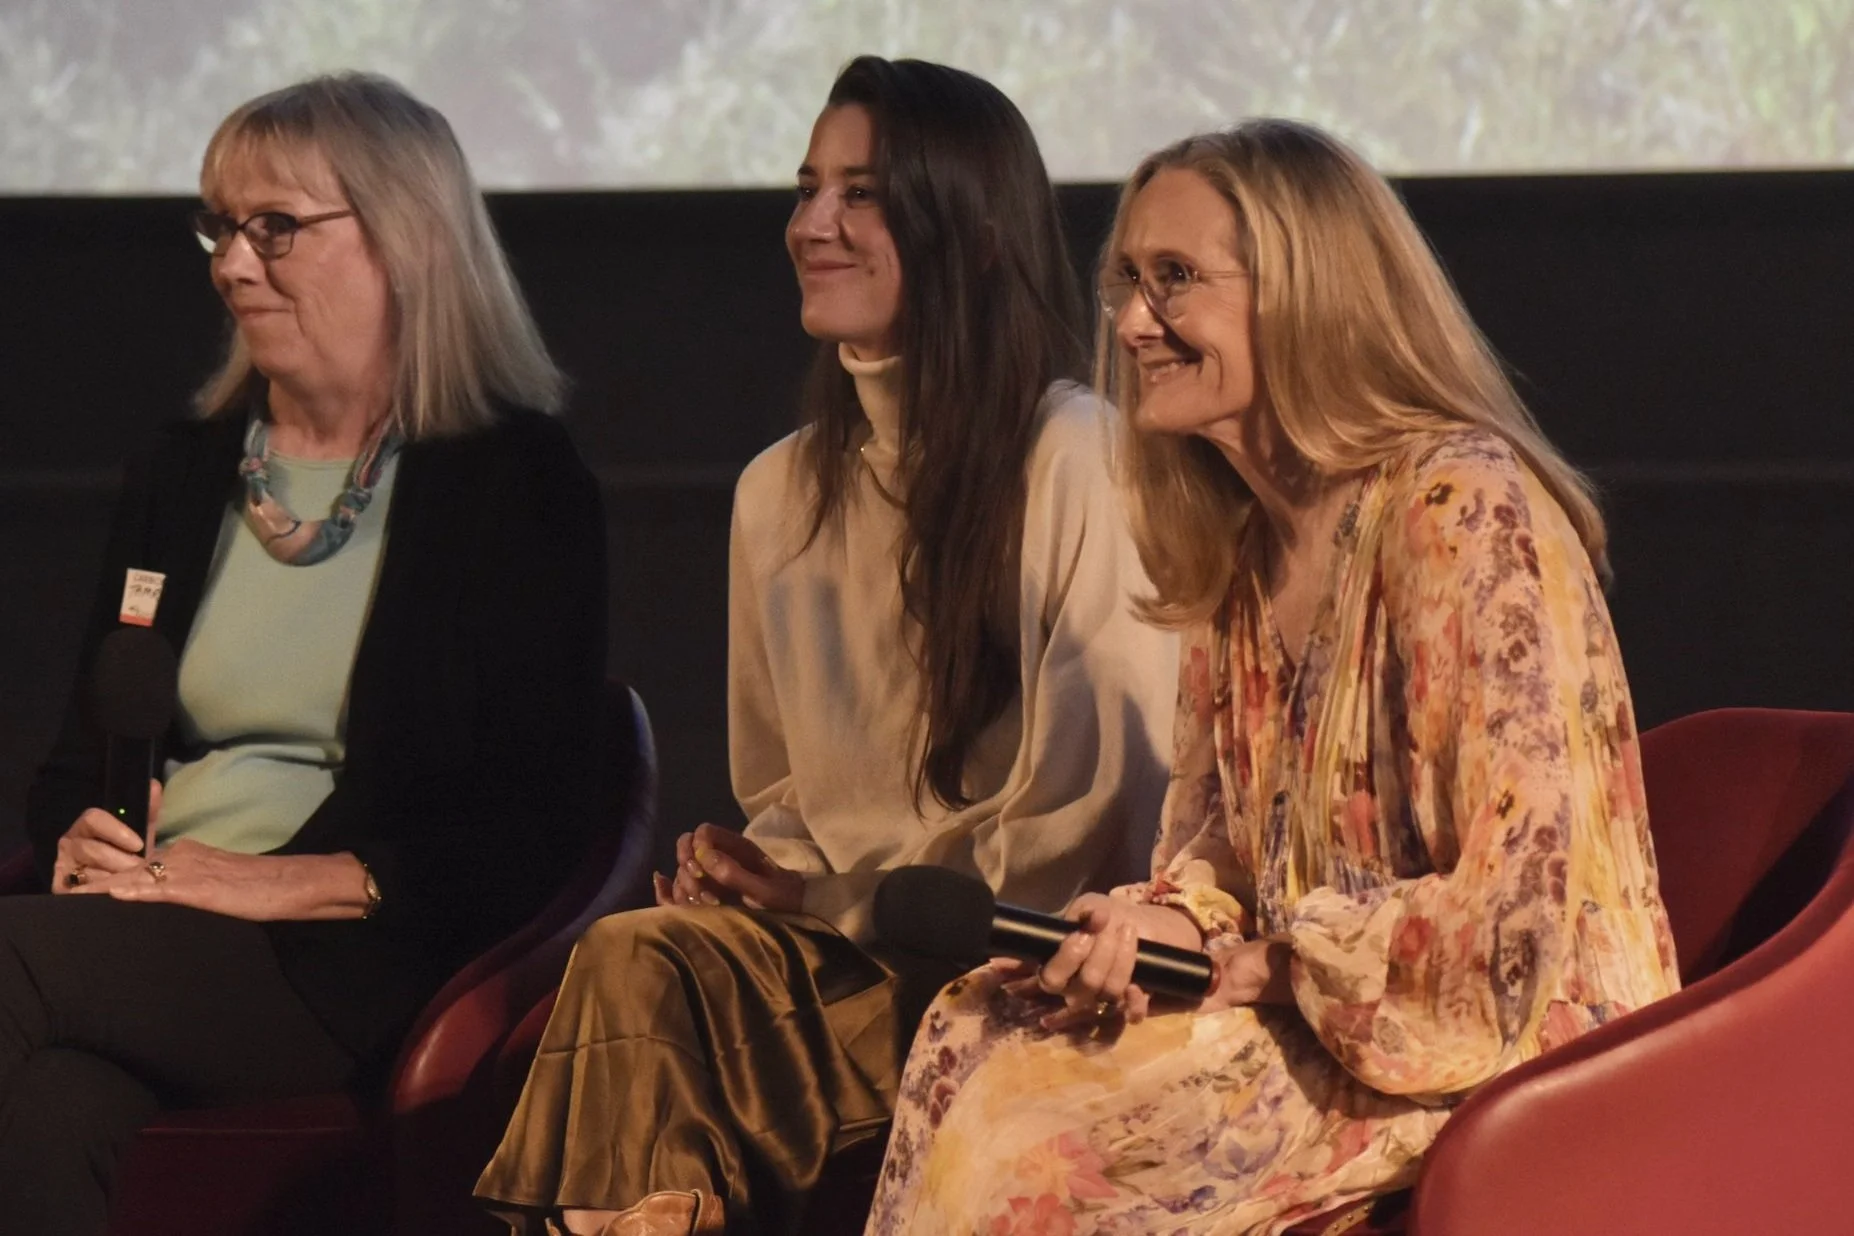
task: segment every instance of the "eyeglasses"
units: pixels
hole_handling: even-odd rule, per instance
[[[1246,278],[1251,273],[1245,270],[1229,271],[1198,271],[1176,260],[1165,260],[1158,263],[1148,277],[1126,272],[1102,280],[1097,291],[1098,300],[1105,314],[1112,320],[1126,309],[1136,291],[1141,295],[1156,318],[1169,321],[1180,314],[1179,302],[1203,281],[1222,278]]]
[[[296,234],[305,227],[354,215],[351,209],[323,213],[300,218],[280,211],[257,212],[240,223],[226,214],[205,210],[196,211],[192,218],[194,232],[201,246],[214,257],[223,256],[229,248],[235,235],[242,232],[258,257],[267,261],[283,258],[291,251]]]

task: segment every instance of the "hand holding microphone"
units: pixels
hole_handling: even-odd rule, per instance
[[[1166,907],[1141,905],[1091,893],[1075,901],[1069,920],[996,902],[984,883],[937,867],[907,867],[890,873],[878,888],[874,905],[876,928],[885,941],[903,949],[966,964],[1004,956],[1041,964],[1034,976],[1020,980],[1025,988],[1063,997],[1065,1007],[1044,1020],[1051,1030],[1096,1023],[1116,1011],[1136,1021],[1145,1015],[1152,994],[1197,1001],[1211,991],[1213,971],[1209,957],[1197,949],[1198,931],[1185,916]]]
[[[1011,990],[1026,996],[1038,992],[1063,999],[1064,1007],[1043,1018],[1044,1029],[1057,1030],[1090,1027],[1117,1014],[1133,1024],[1146,1018],[1153,992],[1137,980],[1142,949],[1150,953],[1153,945],[1172,946],[1210,963],[1197,947],[1201,939],[1193,923],[1170,907],[1145,905],[1091,892],[1080,897],[1066,909],[1073,930],[1040,967],[1023,960],[993,963],[1004,973],[1018,975]],[[1165,978],[1160,977],[1158,994],[1192,1000],[1203,994],[1191,980],[1182,992]]]
[[[93,881],[142,866],[145,835],[137,832],[111,813],[100,808],[90,808],[83,812],[58,841],[50,891],[59,894],[71,892]],[[158,795],[158,782],[149,782],[151,800]],[[149,813],[151,819],[159,810],[151,805]]]
[[[96,876],[105,877],[140,865],[151,853],[158,791],[153,780],[155,754],[171,720],[177,699],[177,658],[165,638],[150,628],[124,626],[113,631],[100,643],[89,679],[89,702],[92,718],[104,734],[105,760],[101,807],[85,810],[59,841],[52,881],[54,893],[70,891]]]

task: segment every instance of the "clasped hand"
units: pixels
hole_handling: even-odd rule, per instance
[[[775,863],[755,843],[740,833],[706,823],[676,839],[677,866],[673,881],[658,873],[652,876],[658,905],[710,906],[729,905],[793,913],[803,910],[804,877]]]
[[[1091,893],[1076,899],[1065,914],[1078,925],[1041,968],[1016,960],[994,960],[993,967],[1008,977],[1008,989],[1019,995],[1060,998],[1064,1006],[1043,1017],[1042,1024],[1048,1030],[1092,1028],[1117,1017],[1133,1024],[1148,1016],[1153,998],[1131,980],[1140,940],[1195,950],[1203,947],[1202,936],[1192,919],[1178,910]],[[1219,951],[1213,958],[1213,988],[1194,1010],[1203,1014],[1248,1004],[1292,1002],[1288,982],[1291,951],[1285,943],[1256,939]]]

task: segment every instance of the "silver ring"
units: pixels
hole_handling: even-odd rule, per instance
[[[168,876],[164,861],[154,860],[146,863],[146,869],[156,882],[164,881]]]

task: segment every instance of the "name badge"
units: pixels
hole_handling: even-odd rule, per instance
[[[119,618],[121,622],[145,627],[153,625],[165,582],[165,574],[133,568],[127,571]]]

